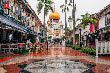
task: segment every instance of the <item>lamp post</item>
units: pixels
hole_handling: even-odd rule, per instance
[[[80,33],[80,47],[82,47],[81,37],[81,33],[82,29],[81,28],[79,29]]]
[[[63,25],[60,25],[61,33],[61,42],[60,40],[61,43],[59,44],[62,44],[62,40],[63,32]]]
[[[73,28],[71,27],[72,23],[73,20],[71,16],[69,16],[68,20],[71,31]]]
[[[50,21],[47,21],[47,42],[46,40],[47,48],[48,51],[48,43],[49,45],[48,40],[48,35],[49,37],[48,32],[48,25],[52,24],[51,23]]]
[[[71,16],[70,15],[68,19],[69,25],[69,29],[72,30],[74,29],[71,27],[72,23],[73,20]],[[70,43],[71,38],[70,36],[69,41]]]

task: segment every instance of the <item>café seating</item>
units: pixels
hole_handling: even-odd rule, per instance
[[[17,43],[18,49],[26,49],[26,44],[24,43]]]
[[[10,46],[10,44],[1,44],[1,52],[4,53],[9,53],[10,51],[9,52]]]
[[[17,44],[11,44],[10,47],[10,52],[12,52],[16,49],[18,49],[18,48]]]

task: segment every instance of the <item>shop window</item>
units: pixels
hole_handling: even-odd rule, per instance
[[[106,16],[106,25],[109,26],[110,26],[110,11]]]
[[[0,0],[0,4],[2,4],[2,0]]]
[[[1,0],[4,2],[2,3],[6,2],[6,0]]]

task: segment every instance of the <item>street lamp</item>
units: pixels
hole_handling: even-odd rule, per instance
[[[61,43],[59,44],[62,44],[62,40],[63,32],[63,25],[60,25],[61,33]]]
[[[71,16],[69,16],[68,20],[71,31],[73,28],[71,27],[72,23],[73,20]]]
[[[81,33],[82,29],[81,28],[79,29],[80,33],[80,47],[82,47],[81,37]]]
[[[48,49],[48,25],[52,24],[51,23],[50,21],[47,21],[47,42],[46,40],[47,47],[47,51]]]

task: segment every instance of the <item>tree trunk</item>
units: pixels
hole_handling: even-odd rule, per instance
[[[65,28],[67,28],[67,22],[66,17],[67,19],[66,8],[67,0],[65,0]]]
[[[73,45],[75,45],[75,13],[76,9],[74,8],[76,8],[74,4],[74,0],[73,1],[73,8],[72,12],[73,24]]]
[[[45,24],[45,6],[44,8],[44,26]]]

